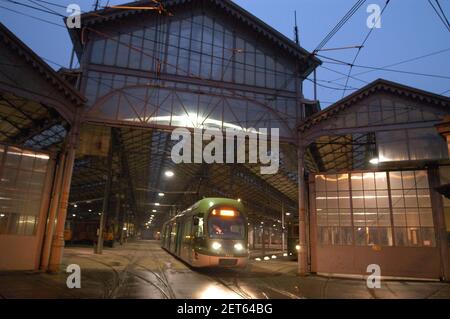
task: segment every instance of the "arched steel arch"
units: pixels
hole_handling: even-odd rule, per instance
[[[99,97],[91,107],[86,110],[85,117],[86,121],[124,126],[135,126],[146,128],[174,129],[178,127],[195,128],[218,128],[222,130],[229,128],[241,129],[256,128],[279,128],[280,138],[287,141],[294,141],[296,137],[295,129],[297,118],[259,100],[247,97],[243,94],[231,92],[223,93],[226,89],[218,88],[208,88],[204,90],[197,90],[186,87],[182,88],[173,83],[167,82],[171,85],[147,84],[141,84],[125,86],[121,88],[114,89]]]

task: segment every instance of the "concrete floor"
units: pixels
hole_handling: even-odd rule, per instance
[[[161,249],[157,241],[138,241],[111,249],[107,247],[102,255],[94,255],[91,247],[68,247],[65,251],[62,269],[66,269],[67,265],[76,264],[81,267],[81,289],[68,289],[66,285],[67,274],[64,272],[54,275],[36,272],[0,272],[0,298],[164,298],[196,299],[201,298],[221,299],[232,298],[276,298],[280,299],[317,298],[450,298],[450,284],[435,282],[383,281],[381,289],[368,289],[364,280],[336,279],[317,276],[301,277],[296,276],[296,262],[276,260],[264,261],[252,261],[246,270],[193,270]]]

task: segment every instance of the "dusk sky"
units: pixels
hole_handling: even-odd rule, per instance
[[[391,0],[382,17],[380,29],[374,29],[354,64],[362,66],[382,67],[429,54],[433,55],[389,68],[391,69],[419,73],[423,75],[416,75],[384,71],[374,71],[359,75],[369,69],[354,67],[351,74],[358,79],[349,79],[348,86],[352,88],[359,88],[378,78],[383,78],[436,93],[450,96],[450,33],[426,0]],[[294,11],[297,10],[301,46],[312,52],[327,34],[355,3],[355,0],[235,0],[235,2],[288,37],[293,39]],[[6,0],[0,0],[0,21],[4,24],[39,55],[44,58],[65,66],[69,65],[71,45],[67,30],[5,9],[9,8],[16,11],[63,25],[62,18],[25,7]],[[335,48],[360,45],[370,30],[365,23],[369,15],[366,11],[368,4],[377,4],[383,8],[386,0],[368,0],[324,48]],[[349,67],[332,63],[325,63],[318,69],[317,76],[319,81],[318,96],[324,108],[341,98],[347,77],[338,73],[348,74]],[[347,62],[352,62],[356,53],[356,49],[321,52],[325,56]],[[35,6],[39,3],[62,14],[66,14],[64,9],[34,0],[20,0],[20,3]],[[83,11],[92,10],[94,0],[77,0]],[[312,82],[305,81],[304,85],[306,98],[313,98]],[[440,1],[446,15],[450,18],[450,0]],[[74,0],[47,0],[58,5],[65,5],[77,2]],[[109,4],[122,4],[127,0],[111,0]],[[104,0],[100,3],[104,5],[108,2]],[[346,90],[346,95],[354,91]],[[50,63],[56,69],[60,67]]]

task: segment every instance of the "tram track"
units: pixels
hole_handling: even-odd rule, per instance
[[[86,257],[92,261],[98,263],[111,270],[113,274],[112,284],[111,286],[104,280],[104,298],[109,299],[115,299],[123,288],[126,283],[127,277],[130,276],[134,277],[148,284],[157,289],[160,294],[166,299],[170,299],[173,298],[171,294],[154,282],[137,273],[133,271],[133,267],[140,267],[153,274],[155,278],[161,279],[156,273],[145,267],[136,263],[135,253],[131,258],[120,254],[115,255],[128,261],[126,265],[125,265],[124,269],[120,270],[113,266],[105,262],[99,260],[94,257]],[[165,284],[162,279],[160,280]]]
[[[161,287],[152,282],[151,283],[157,286],[160,291],[163,292],[164,296],[168,299],[175,299],[176,296],[172,288],[163,268],[158,261],[160,256],[158,256],[150,250],[146,250],[150,253],[150,256],[146,256],[147,254],[139,257],[134,263],[135,266],[140,268],[144,270],[145,272],[150,273],[156,278],[158,282],[162,284],[164,288]],[[151,257],[150,258],[152,265],[148,266],[141,264],[142,259],[147,257]],[[154,267],[158,269],[156,270],[152,269],[148,267]],[[148,280],[141,276],[139,276],[145,280]]]

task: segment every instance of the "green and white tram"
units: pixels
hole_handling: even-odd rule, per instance
[[[163,225],[162,234],[162,247],[169,252],[194,267],[245,267],[248,261],[248,228],[247,218],[244,207],[239,201],[225,198],[206,198],[199,201],[192,206],[168,221]]]

